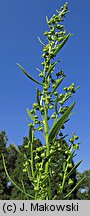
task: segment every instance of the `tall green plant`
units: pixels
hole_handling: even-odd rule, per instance
[[[72,164],[72,161],[75,155],[76,150],[79,148],[78,137],[74,133],[69,140],[69,144],[66,144],[65,139],[66,136],[63,135],[62,130],[64,129],[65,125],[68,120],[75,105],[73,102],[69,107],[67,104],[67,100],[69,100],[79,87],[75,87],[75,85],[73,82],[70,86],[64,87],[63,92],[64,93],[60,93],[58,89],[61,84],[66,77],[62,69],[58,69],[57,65],[59,64],[60,60],[58,60],[58,54],[62,49],[69,39],[71,35],[70,33],[67,33],[62,23],[63,23],[65,17],[68,12],[68,3],[66,2],[57,13],[52,16],[50,20],[46,17],[46,21],[49,29],[44,34],[47,39],[47,44],[43,43],[39,37],[39,40],[43,47],[43,51],[42,58],[43,56],[42,66],[41,70],[37,69],[39,72],[39,77],[43,80],[40,82],[30,76],[20,64],[17,64],[28,78],[41,86],[37,88],[36,93],[36,102],[32,106],[31,110],[27,108],[26,110],[30,119],[29,128],[29,141],[26,147],[30,149],[30,156],[22,155],[24,157],[23,172],[26,172],[31,183],[34,191],[33,196],[27,193],[24,186],[22,181],[22,188],[19,188],[13,180],[9,176],[7,169],[6,169],[4,157],[3,156],[3,161],[6,172],[8,176],[13,183],[21,192],[25,194],[27,199],[45,200],[60,199],[70,199],[75,190],[82,180],[81,180],[75,185],[71,177],[81,162],[81,161],[75,165]],[[33,144],[35,140],[35,136],[36,130],[44,134],[45,144],[39,147],[34,148]],[[20,151],[15,147],[20,155],[21,155]]]

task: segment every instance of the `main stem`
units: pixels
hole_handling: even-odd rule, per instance
[[[45,116],[43,121],[44,125],[45,134],[46,148],[46,158],[49,154],[49,147],[48,134],[48,118],[47,120],[48,116],[48,110],[47,101],[47,97],[46,95],[46,99],[45,110]],[[45,168],[45,173],[48,173],[49,166],[49,162],[47,162]]]
[[[34,135],[34,131],[32,129],[32,136],[31,149],[31,165],[32,177],[34,177],[34,168],[33,155],[33,147]]]

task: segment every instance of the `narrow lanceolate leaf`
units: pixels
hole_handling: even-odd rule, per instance
[[[10,182],[20,191],[27,196],[32,198],[33,199],[35,197],[27,193],[16,184],[9,175],[7,170],[5,162],[4,155],[2,154],[3,163],[6,174]]]
[[[62,126],[68,118],[72,110],[75,105],[75,101],[66,111],[57,121],[58,122],[53,123],[53,125],[50,131],[49,136],[49,142],[51,142],[53,140],[60,130]]]
[[[55,57],[57,53],[61,50],[68,40],[71,35],[72,34],[68,34],[64,40],[63,41],[63,42],[59,44],[53,54]]]
[[[19,155],[23,156],[23,155],[19,149],[16,145],[13,144],[15,143],[11,143],[11,145],[19,154]]]
[[[30,143],[31,143],[33,139],[33,134],[32,136],[33,130],[33,125],[29,126],[29,139]]]
[[[41,83],[29,75],[20,64],[17,63],[17,64],[19,67],[24,73],[27,77],[38,84],[42,86],[42,83]]]
[[[55,103],[55,111],[58,116],[58,98],[57,96]]]
[[[27,113],[31,120],[34,121],[35,119],[33,115],[32,115],[30,110],[27,108],[26,109]]]
[[[62,78],[57,80],[56,84],[52,91],[50,95],[52,96],[53,94],[61,83],[65,77],[64,75]]]
[[[78,189],[78,187],[83,181],[86,177],[85,175],[83,178],[79,180],[75,187],[63,198],[65,199],[69,197],[70,197],[70,195],[74,192],[77,187]]]
[[[47,73],[46,78],[47,80],[47,78],[51,73],[54,69],[55,65],[60,61],[56,61],[58,62],[53,63],[50,67]]]
[[[82,162],[82,160],[80,160],[70,171],[67,175],[66,178],[70,177],[71,175],[77,168]]]
[[[45,45],[41,40],[39,36],[38,39],[39,41],[44,47]]]
[[[39,93],[39,89],[37,87],[36,92],[36,99],[39,106],[40,108],[40,104]]]

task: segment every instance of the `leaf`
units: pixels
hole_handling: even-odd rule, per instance
[[[85,175],[83,178],[79,180],[75,187],[64,197],[64,199],[68,198],[75,190],[82,182],[86,177]]]
[[[48,162],[51,157],[56,155],[56,151],[58,150],[55,151],[51,153],[46,157],[45,158],[43,161],[43,166]]]
[[[29,126],[29,141],[32,142],[33,138],[32,133],[33,129],[33,125]]]
[[[5,162],[4,155],[2,154],[3,163],[6,174],[10,182],[20,191],[24,194],[29,197],[33,198],[35,197],[31,195],[22,190],[12,179],[9,175],[7,170]]]
[[[68,34],[65,39],[64,39],[62,43],[60,43],[56,49],[53,54],[53,56],[57,56],[56,55],[62,48],[68,40],[71,35],[72,34]]]
[[[82,160],[80,160],[70,171],[67,175],[66,178],[68,178],[74,171],[74,169],[75,171],[80,164],[81,164]]]
[[[61,83],[65,77],[66,76],[62,77],[62,78],[57,80],[56,84],[50,95],[51,97],[55,91]]]
[[[40,108],[40,104],[39,95],[39,89],[37,87],[36,92],[36,99],[39,106]]]
[[[24,182],[21,180],[22,187],[25,194],[27,201],[28,199],[28,197],[25,189]]]
[[[17,64],[19,67],[24,73],[28,78],[40,85],[42,86],[44,85],[29,75],[20,64],[17,63]]]
[[[45,45],[41,40],[39,36],[38,39],[39,41],[44,47]]]
[[[33,115],[32,115],[30,110],[27,108],[26,109],[27,113],[31,120],[34,121],[35,120]]]
[[[53,63],[50,67],[46,76],[46,80],[47,78],[51,72],[54,68],[57,63],[61,61],[56,61],[58,62]]]
[[[57,122],[54,123],[50,131],[49,136],[49,142],[51,142],[58,133],[60,130],[62,126],[65,122],[69,116],[70,114],[70,113],[75,105],[75,101],[65,112],[57,121]]]
[[[23,155],[19,149],[16,145],[13,144],[15,143],[11,143],[11,145],[22,157]]]
[[[55,101],[55,111],[58,116],[58,96]]]

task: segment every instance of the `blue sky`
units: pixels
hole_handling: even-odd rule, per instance
[[[38,71],[34,68],[39,67],[40,69],[42,58],[41,59],[42,52],[42,47],[39,43],[37,38],[39,37],[44,40],[43,34],[47,28],[45,20],[46,15],[50,18],[55,12],[55,10],[60,8],[65,2],[64,0],[14,0],[16,1],[8,0],[1,0],[0,3],[0,131],[5,130],[8,138],[8,144],[13,142],[17,145],[21,145],[23,141],[23,137],[28,135],[28,125],[26,119],[27,118],[26,107],[30,108],[35,99],[35,91],[36,86],[20,71],[16,64],[17,62],[21,64],[32,76],[38,79]],[[71,119],[66,128],[69,133],[76,132],[77,136],[78,134],[81,142],[80,149],[77,156],[77,161],[81,159],[84,161],[78,170],[82,171],[90,168],[90,59],[90,23],[89,25],[90,17],[90,0],[84,1],[85,0],[79,1],[72,1],[68,0],[70,13],[67,16],[64,24],[68,32],[74,33],[68,42],[61,52],[60,56],[62,60],[62,67],[65,72],[67,76],[67,85],[71,84],[72,81],[81,86],[81,87],[74,96],[73,101],[76,101],[75,109],[76,113]]]

